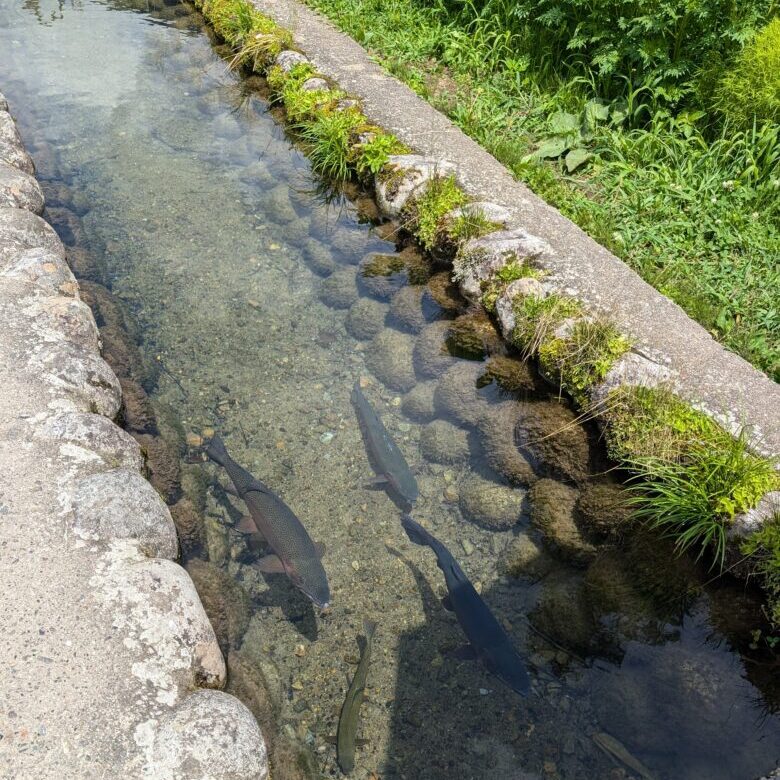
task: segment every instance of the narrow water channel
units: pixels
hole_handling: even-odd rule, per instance
[[[156,475],[181,527],[183,554],[222,641],[234,690],[287,740],[307,747],[321,776],[340,776],[331,740],[349,679],[354,672],[363,619],[378,622],[354,775],[361,780],[499,780],[639,777],[638,760],[654,778],[670,780],[755,780],[780,761],[780,720],[763,659],[737,644],[759,620],[755,602],[735,584],[705,585],[708,573],[676,559],[660,540],[637,533],[620,545],[608,529],[599,536],[597,498],[616,494],[594,430],[571,423],[574,415],[520,361],[502,354],[488,323],[468,314],[440,273],[407,246],[402,261],[415,270],[408,276],[363,276],[359,263],[370,252],[396,253],[395,236],[370,223],[371,202],[328,193],[273,115],[259,79],[243,80],[229,69],[191,6],[127,0],[0,0],[0,88],[8,98],[47,194],[48,215],[64,239],[89,301],[99,303],[105,287],[116,297],[99,315],[106,349],[149,393],[161,440],[142,432],[141,442],[171,456]],[[411,545],[400,527],[400,510],[385,492],[367,487],[371,472],[349,395],[358,380],[416,473],[421,493],[414,513],[454,554],[528,660],[534,691],[522,700],[476,663],[457,660],[451,651],[463,642],[461,628],[441,604],[444,583],[431,551]],[[234,458],[283,497],[326,550],[323,561],[332,591],[332,610],[323,616],[283,577],[261,574],[254,565],[259,551],[235,527],[245,509],[223,490],[225,473],[198,458],[199,443],[212,429],[221,432]],[[528,462],[546,479],[530,493],[506,477]],[[121,312],[141,351],[123,350],[108,310]],[[567,536],[575,514],[589,514],[593,535]],[[528,517],[535,512],[558,536],[558,545],[548,544]],[[274,767],[274,778],[297,777],[291,763]]]

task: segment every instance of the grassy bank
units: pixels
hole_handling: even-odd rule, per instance
[[[523,3],[477,2],[461,4],[415,0],[306,0],[373,52],[385,66],[449,116],[537,192],[639,272],[649,282],[676,301],[720,341],[778,380],[780,373],[780,134],[774,101],[780,104],[774,86],[758,83],[767,67],[774,67],[774,36],[780,51],[780,20],[769,30],[768,53],[755,44],[754,32],[772,14],[772,4],[749,4],[732,12],[728,28],[719,30],[716,18],[687,23],[687,35],[660,16],[632,47],[622,39],[641,36],[642,20],[612,40],[608,18],[579,41],[558,30],[565,23],[534,19]],[[737,67],[745,43],[760,51],[752,60]],[[753,121],[752,106],[769,105],[758,122]],[[674,32],[677,39],[662,57],[663,40]],[[565,3],[556,13],[567,15]]]

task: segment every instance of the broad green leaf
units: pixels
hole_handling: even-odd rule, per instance
[[[571,173],[593,157],[592,153],[586,149],[579,147],[569,151],[565,158],[565,163],[567,172]]]
[[[595,98],[588,101],[585,106],[585,121],[588,127],[592,127],[598,122],[603,122],[608,120],[610,110],[608,105],[598,98]]]
[[[557,111],[551,115],[548,121],[548,126],[551,133],[555,135],[563,135],[575,132],[579,129],[579,118],[575,115],[571,113],[562,111]]]
[[[536,158],[546,159],[559,158],[569,147],[570,145],[565,138],[551,138],[542,142],[535,152]]]

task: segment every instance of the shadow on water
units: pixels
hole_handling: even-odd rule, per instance
[[[492,324],[468,311],[449,284],[368,292],[355,267],[367,253],[405,249],[400,232],[365,226],[367,193],[341,192],[318,181],[269,108],[260,79],[240,80],[211,49],[199,16],[188,6],[159,2],[30,2],[0,28],[1,86],[18,115],[46,190],[50,217],[68,245],[69,256],[86,292],[107,284],[139,321],[141,349],[158,370],[143,384],[174,454],[184,450],[184,435],[219,428],[237,459],[283,497],[327,550],[324,561],[334,595],[332,613],[324,619],[284,575],[263,575],[253,563],[266,547],[249,544],[235,527],[244,510],[216,484],[214,466],[186,462],[181,479],[185,499],[172,508],[180,528],[190,529],[191,568],[233,669],[231,684],[255,697],[239,669],[261,670],[278,692],[270,722],[316,755],[322,776],[337,777],[335,754],[324,738],[333,735],[363,617],[379,622],[359,735],[370,742],[357,753],[356,780],[556,780],[625,780],[639,775],[597,746],[593,735],[607,734],[660,780],[756,780],[779,760],[777,656],[749,645],[760,616],[752,593],[729,581],[704,584],[712,576],[673,556],[666,543],[642,534],[583,540],[580,550],[546,542],[528,515],[546,505],[549,539],[578,528],[584,497],[615,489],[592,429],[575,425],[572,412],[517,359],[493,364],[455,360],[440,342],[454,321],[466,326],[462,355],[481,354],[480,337],[496,340]],[[465,638],[456,618],[439,603],[445,584],[431,551],[407,543],[398,511],[384,491],[362,488],[371,473],[348,394],[358,377],[421,485],[415,515],[450,548],[527,660],[534,692],[523,700],[477,664],[452,657]],[[531,466],[544,476],[529,493],[510,471]],[[84,55],[103,44],[100,74]],[[393,347],[375,362],[377,332]],[[195,530],[180,522],[187,505],[200,524]],[[499,391],[497,377],[508,370],[514,391]],[[79,262],[87,255],[98,257],[102,276]],[[110,343],[111,320],[99,319],[105,345]],[[382,382],[401,376],[403,393]],[[68,30],[67,37],[52,34],[52,22]],[[515,507],[508,524],[501,506]],[[161,410],[176,409],[175,425]]]

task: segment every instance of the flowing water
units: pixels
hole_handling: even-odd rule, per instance
[[[173,505],[184,554],[229,659],[230,685],[257,713],[274,743],[274,777],[297,777],[292,745],[305,745],[321,775],[339,776],[331,738],[359,650],[356,642],[364,617],[378,622],[354,777],[411,780],[636,777],[636,771],[597,745],[606,733],[646,766],[652,777],[673,780],[754,780],[780,759],[780,727],[766,658],[743,646],[759,619],[754,600],[735,583],[705,585],[708,574],[674,558],[658,539],[634,534],[621,546],[580,536],[575,527],[597,495],[614,495],[593,430],[567,424],[572,414],[517,361],[469,361],[445,355],[445,337],[473,356],[498,347],[485,321],[458,319],[459,341],[448,329],[461,304],[440,284],[398,287],[401,278],[358,277],[358,262],[369,252],[396,252],[387,230],[365,223],[372,202],[335,195],[322,187],[269,108],[260,79],[241,80],[218,55],[200,16],[187,6],[117,0],[0,0],[0,79],[46,190],[50,218],[62,235],[91,304],[96,302],[107,355],[119,373],[146,386],[162,439],[143,433],[157,484]],[[429,550],[409,544],[399,524],[400,510],[384,491],[366,487],[372,473],[348,395],[359,380],[417,475],[421,492],[414,514],[448,546],[528,659],[534,692],[522,700],[476,663],[456,660],[451,651],[464,641],[453,615],[442,608],[443,579]],[[324,561],[333,594],[331,610],[323,616],[283,577],[261,574],[254,564],[260,546],[234,528],[245,509],[222,489],[224,473],[198,458],[198,443],[210,427],[220,430],[235,459],[282,496],[326,549]],[[528,494],[504,478],[522,459],[512,437],[515,423],[527,459],[551,478]],[[558,546],[549,545],[528,518],[530,512],[558,536]],[[423,277],[434,272],[408,247],[404,256]],[[140,351],[122,341],[118,319],[135,333]],[[502,391],[491,377],[510,376]]]

